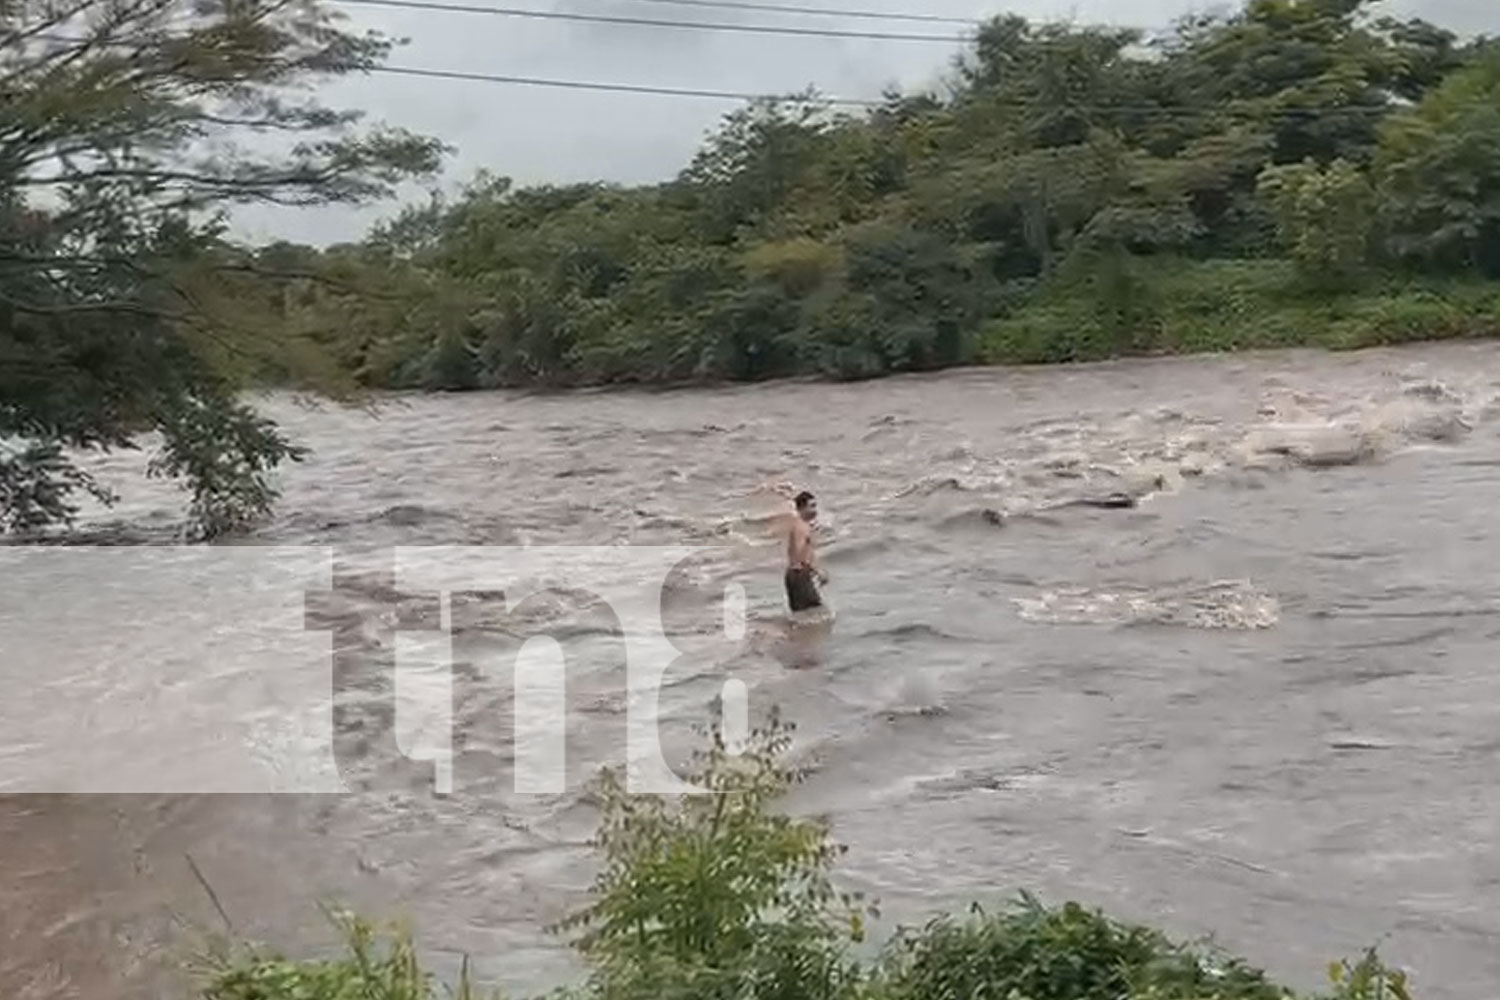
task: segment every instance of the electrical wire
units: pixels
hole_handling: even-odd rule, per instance
[[[750,0],[632,0],[632,2],[649,3],[699,8],[741,10],[804,16],[821,16],[857,19],[953,24],[974,27],[982,23],[980,19],[929,14],[858,10],[845,10],[836,8],[773,4],[754,2]]]
[[[370,72],[439,79],[498,83],[584,90],[721,99],[740,102],[765,99],[772,95],[745,92],[737,92],[678,87],[608,83],[480,73],[412,67],[379,66],[371,68]],[[875,100],[820,98],[830,105],[858,107],[879,107],[885,102]]]
[[[1132,115],[1172,119],[1237,118],[1253,121],[1269,118],[1316,118],[1364,114],[1382,116],[1397,110],[1394,106],[1356,105],[1332,108],[1293,108],[1267,109],[1222,107],[1192,108],[1137,104],[1061,104],[1052,106],[1030,99],[981,100],[987,106],[1019,111],[1042,109],[1079,113]],[[749,101],[773,99],[796,100],[796,95],[743,92],[680,87],[615,83],[510,75],[416,67],[382,65],[368,68],[373,73],[472,82],[481,82],[595,91],[716,99],[730,101]],[[841,98],[814,94],[810,100],[832,106],[873,108],[886,107],[891,102],[877,99]],[[900,95],[909,99],[920,99],[931,95],[916,93]]]
[[[430,0],[331,0],[336,4],[485,15],[660,28],[792,36],[869,39],[940,43],[949,45],[964,44],[973,41],[969,36],[865,31],[773,25],[745,25],[587,14],[455,3],[441,3]]]
[[[417,67],[375,65],[353,71],[423,78],[608,92],[715,99],[727,101],[795,100],[797,95],[715,90],[699,88],[600,82]],[[1249,107],[1190,108],[1149,105],[1060,103],[1051,110],[1078,113],[1124,114],[1149,117],[1194,119],[1206,117],[1243,118],[1252,122],[1268,118],[1317,118],[1363,114],[1382,116],[1400,109],[1391,105],[1353,105],[1331,108],[1298,108],[1260,109]],[[888,100],[831,97],[817,94],[810,99],[829,106],[876,108],[888,106]],[[1035,99],[981,99],[981,104],[1021,111],[1048,106]],[[35,36],[43,40],[77,44],[94,41],[85,37],[48,33]],[[333,2],[396,4],[416,7],[422,0],[333,0]],[[934,95],[920,93],[900,95],[908,99],[924,99]],[[447,9],[448,4],[422,4]]]

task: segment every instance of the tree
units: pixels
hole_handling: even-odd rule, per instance
[[[682,184],[699,198],[703,231],[711,242],[731,242],[743,227],[753,229],[766,223],[794,190],[808,181],[828,128],[826,103],[810,93],[796,98],[760,100],[727,116],[722,125],[679,178]]]
[[[1335,287],[1352,281],[1365,264],[1369,249],[1373,208],[1373,191],[1365,174],[1353,165],[1340,160],[1323,168],[1310,161],[1299,164],[1268,168],[1261,176],[1260,191],[1271,207],[1280,237],[1304,278],[1316,285]]]
[[[436,171],[443,148],[434,141],[389,128],[356,129],[360,116],[296,96],[298,89],[331,77],[376,68],[391,46],[379,35],[350,33],[313,0],[16,0],[0,12],[5,48],[0,54],[0,440],[0,514],[0,529],[37,527],[71,520],[79,488],[103,492],[64,455],[67,448],[133,448],[139,433],[156,430],[165,444],[153,470],[187,479],[194,493],[192,522],[202,538],[226,531],[267,510],[275,494],[269,474],[300,451],[238,398],[246,379],[298,353],[273,324],[245,311],[246,296],[225,302],[229,282],[257,265],[223,243],[225,215],[233,206],[258,202],[298,206],[363,201],[389,193],[395,181]]]
[[[1459,62],[1453,35],[1420,21],[1381,20],[1372,24],[1365,15],[1375,0],[1249,0],[1241,10],[1229,16],[1195,16],[1183,19],[1154,71],[1165,111],[1147,137],[1151,153],[1177,160],[1185,174],[1197,174],[1192,195],[1195,211],[1219,248],[1254,250],[1264,230],[1253,193],[1263,167],[1312,161],[1324,167],[1338,159],[1365,168],[1374,158],[1382,120],[1396,110],[1396,99],[1417,100]]]
[[[1393,117],[1383,129],[1376,171],[1387,248],[1395,257],[1427,267],[1478,269],[1493,277],[1500,276],[1500,50],[1482,52],[1474,65],[1455,73],[1416,108]]]
[[[1095,128],[1120,125],[1129,113],[1129,105],[1138,98],[1137,85],[1142,78],[1137,62],[1122,57],[1127,49],[1141,40],[1140,31],[1124,29],[1080,28],[1057,24],[1035,26],[1016,14],[989,20],[979,31],[973,57],[959,66],[976,104],[991,103],[1014,118],[1026,143],[1040,149],[1082,144]]]
[[[671,182],[628,188],[603,183],[517,188],[486,173],[453,202],[435,198],[371,233],[358,295],[320,293],[338,349],[373,383],[400,387],[733,379],[744,381],[812,372],[850,378],[962,363],[974,357],[1074,360],[1215,343],[1243,345],[1305,341],[1321,326],[1303,316],[1247,332],[1252,301],[1276,297],[1294,271],[1280,259],[1296,257],[1296,280],[1331,286],[1350,283],[1382,240],[1370,238],[1376,185],[1386,246],[1405,259],[1452,272],[1500,256],[1491,231],[1497,111],[1482,83],[1460,84],[1459,67],[1478,64],[1485,44],[1421,22],[1375,19],[1375,0],[1249,0],[1227,15],[1190,16],[1167,40],[1145,41],[1141,32],[1000,17],[981,27],[972,50],[940,89],[904,96],[891,90],[866,113],[836,113],[813,94],[754,102],[727,116],[690,164]],[[1210,308],[1183,309],[1184,290],[1221,281],[1239,288]],[[1239,334],[1186,318],[1196,311],[1229,315]],[[1481,99],[1458,101],[1440,95],[1478,86]],[[306,302],[310,289],[294,285],[291,298]]]
[[[970,359],[968,338],[981,314],[986,286],[964,255],[936,234],[909,228],[870,224],[851,231],[847,238],[848,289],[872,305],[864,336],[888,371],[956,365]]]
[[[1220,115],[1228,121],[1253,120],[1273,138],[1272,161],[1281,165],[1312,159],[1323,165],[1337,158],[1365,164],[1373,153],[1379,119],[1390,107],[1389,95],[1403,67],[1402,53],[1389,42],[1395,35],[1393,21],[1383,36],[1361,25],[1359,15],[1373,0],[1251,0],[1240,13],[1229,17],[1188,20],[1179,29],[1179,42],[1171,51],[1172,73],[1202,101],[1219,105]]]

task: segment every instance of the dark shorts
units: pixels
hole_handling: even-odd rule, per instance
[[[795,612],[823,606],[818,592],[812,570],[805,568],[789,568],[785,575],[785,583],[790,609]]]

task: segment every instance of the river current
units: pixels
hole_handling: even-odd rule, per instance
[[[1318,987],[1327,962],[1377,943],[1427,1000],[1500,996],[1500,580],[1495,498],[1500,495],[1500,344],[1455,344],[1341,355],[1294,352],[1019,370],[968,370],[842,385],[795,382],[734,388],[534,395],[499,393],[386,397],[375,412],[261,401],[311,455],[281,476],[284,495],[274,519],[237,544],[329,547],[369,574],[394,546],[709,546],[698,583],[742,585],[751,624],[744,639],[702,642],[660,697],[674,747],[733,678],[798,725],[797,752],[813,770],[788,807],[828,815],[847,851],[839,877],[882,903],[875,932],[1027,888],[1048,899],[1074,898],[1188,938],[1206,935],[1296,986]],[[0,797],[0,997],[161,997],[180,987],[184,928],[221,921],[194,864],[238,933],[296,950],[327,944],[320,899],[410,919],[441,971],[469,953],[481,977],[517,991],[545,989],[577,972],[564,941],[542,930],[577,904],[590,878],[590,813],[581,793],[517,794],[504,746],[473,745],[497,765],[445,798],[373,755],[356,789],[344,795],[12,794]],[[232,716],[272,652],[206,664],[213,621],[187,613],[150,622],[150,644],[118,578],[61,569],[59,546],[0,548],[0,762],[45,769],[70,751],[35,734],[109,725],[105,706],[139,705],[139,728],[168,706],[210,702]],[[622,705],[617,664],[579,610],[559,609],[569,674],[569,774],[619,759]],[[774,522],[782,481],[817,492],[833,619],[810,641],[787,638]],[[123,498],[92,538],[164,545],[137,561],[136,587],[167,586],[172,525],[184,502],[170,485],[140,477],[141,453],[95,461]],[[509,681],[483,663],[515,655],[513,641],[466,644],[460,721],[503,714]],[[683,635],[713,636],[721,604],[686,600],[672,613]],[[385,607],[374,583],[329,612],[354,622]],[[155,765],[164,776],[198,766],[187,746]],[[236,580],[216,577],[193,585],[234,599]],[[360,723],[377,738],[384,718],[372,708]],[[377,659],[378,638],[347,653]]]

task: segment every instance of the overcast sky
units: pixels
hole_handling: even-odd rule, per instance
[[[335,3],[357,28],[372,28],[410,42],[394,51],[389,65],[509,75],[779,94],[815,85],[826,95],[870,99],[892,82],[910,88],[930,85],[946,73],[962,46],[909,41],[774,36],[541,20],[474,14],[388,9]],[[708,99],[563,90],[524,86],[379,75],[341,81],[322,94],[329,105],[364,108],[373,119],[439,137],[456,148],[441,184],[449,191],[482,167],[524,183],[584,181],[647,182],[669,178],[685,165],[705,135],[736,104]],[[767,0],[774,3],[854,10],[913,12],[980,18],[1010,10],[1030,17],[1161,29],[1189,10],[1221,9],[1224,4],[1173,0],[1011,0],[1003,7],[989,0]],[[636,0],[464,0],[468,4],[661,19],[766,24],[941,35],[959,33],[960,26],[700,9]],[[238,217],[238,235],[259,242],[276,238],[320,244],[358,238],[372,222],[397,210],[398,202],[362,209],[288,210],[257,208]],[[1390,13],[1421,16],[1455,30],[1500,35],[1500,0],[1387,0]]]

